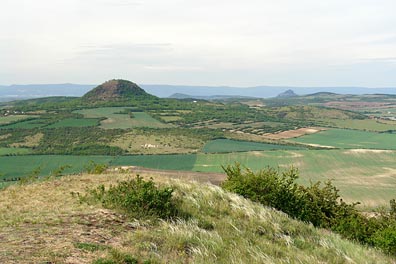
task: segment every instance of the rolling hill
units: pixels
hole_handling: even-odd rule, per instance
[[[85,194],[88,188],[93,188],[101,184],[108,186],[116,181],[130,179],[130,173],[110,173],[98,175],[74,175],[20,186],[16,185],[0,191],[2,198],[0,202],[0,263],[7,263],[241,263],[395,263],[395,260],[374,249],[370,249],[343,239],[332,233],[292,219],[283,213],[247,200],[235,194],[229,193],[214,185],[167,178],[163,176],[152,174],[142,176],[154,178],[156,183],[162,186],[172,186],[176,197],[180,198],[182,208],[189,218],[155,223],[145,220],[131,219],[114,210],[104,208],[99,204],[88,204],[79,202],[78,194]]]
[[[243,96],[267,98],[271,97],[275,97],[280,93],[286,90],[290,89],[299,94],[311,94],[321,92],[328,92],[344,94],[373,94],[377,93],[386,94],[396,94],[396,88],[375,88],[353,87],[306,87],[272,86],[242,87],[220,86],[164,85],[162,84],[138,84],[149,93],[159,97],[168,97],[175,93],[186,94],[196,97],[201,96],[227,95],[232,96]],[[13,101],[11,100],[55,96],[82,96],[97,85],[91,84],[85,85],[66,83],[68,84],[42,84],[20,85],[0,85],[0,101]]]
[[[82,98],[83,101],[95,102],[110,101],[122,101],[130,99],[152,99],[156,98],[156,97],[147,93],[135,83],[125,80],[110,80],[98,86],[85,94]]]

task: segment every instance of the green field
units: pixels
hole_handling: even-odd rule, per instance
[[[280,150],[278,151],[248,152],[221,154],[201,154],[197,156],[197,160],[193,169],[194,171],[213,172],[222,172],[221,165],[238,162],[245,166],[254,170],[258,170],[268,166],[284,168],[294,166],[299,169],[302,183],[309,184],[309,180],[316,181],[324,181],[328,179],[334,179],[334,183],[341,191],[342,196],[347,200],[352,201],[361,201],[364,206],[374,206],[379,204],[386,205],[390,199],[395,198],[396,180],[396,151],[372,151],[368,150],[364,151],[346,150],[318,150],[284,151]]]
[[[274,144],[261,143],[246,141],[241,141],[226,139],[218,139],[209,142],[205,145],[202,151],[206,153],[216,153],[239,152],[253,151],[268,150],[272,150],[287,149],[292,150],[301,149],[301,148],[293,146]]]
[[[3,178],[9,178],[24,177],[28,175],[34,170],[39,167],[41,168],[40,176],[47,176],[54,170],[64,165],[71,165],[71,168],[65,170],[65,173],[75,173],[83,171],[85,165],[87,165],[91,160],[97,163],[106,164],[113,166],[141,166],[151,168],[173,170],[182,170],[189,171],[193,169],[197,156],[193,154],[189,155],[140,155],[115,157],[111,156],[84,156],[62,155],[40,155],[18,156],[4,156],[0,157],[0,176],[0,180]],[[0,152],[4,150],[0,148]],[[4,149],[5,154],[6,149]]]
[[[324,181],[328,179],[334,179],[334,183],[341,191],[342,196],[349,201],[361,201],[364,206],[372,207],[380,204],[385,205],[395,196],[396,182],[396,151],[372,151],[368,150],[364,151],[348,150],[278,150],[274,151],[259,151],[221,154],[198,154],[193,160],[194,155],[168,155],[164,159],[165,155],[142,156],[120,157],[118,161],[113,163],[119,165],[136,165],[159,169],[166,169],[187,170],[194,162],[193,171],[212,172],[222,172],[221,165],[233,164],[234,162],[238,162],[245,166],[254,170],[259,170],[268,166],[277,167],[282,169],[294,166],[299,169],[301,178],[300,182],[308,185],[310,180],[315,181]]]
[[[101,122],[101,127],[107,129],[125,129],[137,127],[162,128],[170,127],[172,125],[162,123],[152,117],[148,114],[143,112],[133,112],[133,119],[127,114],[119,114],[126,109],[132,109],[127,107],[101,107],[103,108],[84,109],[75,111],[75,113],[83,114],[85,118],[107,118]]]
[[[126,156],[122,156],[118,157],[111,162],[111,166],[120,166],[124,165],[131,166],[139,166],[156,169],[171,170],[180,170],[189,171],[193,170],[197,158],[197,154],[188,154],[184,155],[142,155]]]
[[[259,170],[268,166],[277,167],[284,169],[294,165],[300,172],[300,182],[306,184],[310,181],[323,181],[333,178],[335,186],[339,188],[344,199],[348,201],[361,201],[364,206],[371,207],[378,205],[387,205],[390,199],[395,198],[396,180],[396,151],[358,150],[336,150],[286,150],[264,151],[241,152],[218,154],[163,155],[140,155],[115,157],[95,156],[10,156],[0,157],[0,172],[4,178],[22,177],[28,175],[37,167],[42,166],[42,175],[49,175],[51,171],[62,165],[71,164],[72,168],[64,172],[68,173],[80,172],[90,160],[100,163],[105,163],[114,166],[140,166],[157,169],[211,172],[222,172],[221,166],[238,162],[253,170]]]
[[[347,149],[379,149],[392,150],[396,149],[396,134],[386,133],[381,133],[362,131],[355,130],[337,129],[330,129],[314,134],[307,135],[297,138],[291,140],[295,142],[307,144],[312,144],[331,147]]]
[[[34,120],[19,121],[21,122],[14,123],[7,125],[0,126],[0,129],[10,129],[19,128],[28,129],[41,127],[47,124],[43,123],[38,119],[32,119]]]
[[[396,128],[396,121],[389,121],[369,119],[362,119],[364,120],[356,119],[351,119],[347,120],[343,119],[334,119],[329,122],[334,125],[334,127],[340,128],[351,129],[363,130],[372,131],[376,131],[381,132],[391,130],[395,130]]]
[[[114,158],[109,156],[79,156],[57,155],[30,155],[26,156],[6,156],[0,157],[0,165],[1,163],[0,172],[0,179],[5,179],[28,176],[34,170],[40,167],[41,171],[40,176],[48,176],[54,170],[55,170],[61,166],[67,165],[71,165],[71,168],[65,170],[65,173],[75,173],[83,171],[85,166],[92,160],[98,163],[108,163]]]
[[[28,148],[1,148],[0,146],[0,156],[9,155],[20,155],[27,154],[31,153],[31,150]]]
[[[36,117],[38,116],[26,115],[11,115],[7,116],[1,116],[0,119],[0,125],[3,125],[16,122],[19,121],[21,121],[28,118]]]
[[[59,121],[46,127],[46,128],[50,128],[69,127],[82,127],[97,126],[99,123],[99,119],[91,118],[78,119],[76,118],[68,118]]]

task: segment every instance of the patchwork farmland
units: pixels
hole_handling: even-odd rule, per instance
[[[100,126],[105,129],[125,129],[139,127],[159,128],[163,128],[170,127],[170,125],[162,123],[152,117],[148,114],[143,112],[130,112],[130,115],[128,111],[132,109],[127,107],[104,107],[102,108],[85,109],[74,111],[77,113],[84,115],[85,118],[105,118],[100,122]]]

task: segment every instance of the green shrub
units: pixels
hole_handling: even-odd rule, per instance
[[[371,241],[373,245],[384,250],[390,254],[395,255],[396,255],[396,230],[395,226],[391,227],[388,227],[381,230],[379,230],[372,236]]]
[[[221,185],[225,189],[237,193],[252,200],[277,209],[282,211],[293,217],[303,221],[310,222],[316,226],[325,227],[330,227],[338,216],[352,215],[355,211],[354,204],[350,205],[338,200],[339,196],[339,190],[332,185],[331,181],[326,182],[322,188],[320,182],[314,183],[307,187],[297,184],[298,175],[298,171],[294,168],[282,172],[269,167],[256,173],[246,168],[242,170],[240,165],[223,167],[227,175],[227,180]]]
[[[103,184],[95,189],[89,191],[88,195],[81,198],[86,201],[92,200],[101,202],[105,208],[116,209],[131,217],[138,218],[154,218],[169,219],[178,216],[179,212],[178,207],[178,201],[172,197],[173,189],[168,187],[162,188],[156,187],[152,179],[148,181],[143,180],[138,174],[135,179],[120,182],[115,186],[111,186],[106,190]]]
[[[50,176],[52,176],[57,177],[62,176],[63,172],[68,169],[72,168],[72,166],[68,164],[67,165],[63,165],[59,167],[52,171],[51,170]]]
[[[84,166],[85,172],[89,174],[100,174],[106,171],[108,167],[108,165],[106,164],[99,164],[91,160],[89,163]]]
[[[42,170],[41,166],[37,167],[28,174],[28,176],[24,177],[19,180],[19,184],[22,185],[29,184],[35,182],[39,180],[39,176]]]
[[[294,168],[281,172],[272,168],[268,168],[255,173],[246,168],[243,171],[238,163],[233,166],[222,167],[227,175],[227,179],[222,184],[223,188],[241,195],[252,200],[282,211],[294,218],[311,223],[315,226],[319,227],[328,228],[338,233],[347,238],[366,244],[380,248],[389,253],[396,255],[396,204],[395,200],[390,200],[390,211],[381,211],[374,217],[369,218],[358,212],[355,206],[359,203],[348,204],[344,202],[340,198],[338,189],[329,181],[325,182],[324,186],[319,182],[311,184],[307,187],[297,184],[298,175],[298,171]]]

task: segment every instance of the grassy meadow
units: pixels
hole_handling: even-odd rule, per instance
[[[339,188],[343,197],[348,201],[360,201],[364,207],[374,207],[378,205],[387,205],[390,199],[394,198],[396,185],[396,170],[395,166],[396,156],[396,151],[362,150],[344,150],[336,149],[334,150],[290,150],[258,151],[227,153],[220,153],[173,155],[139,155],[112,157],[108,156],[5,156],[0,158],[2,178],[22,177],[31,174],[37,167],[41,167],[41,175],[46,176],[61,166],[68,164],[73,166],[64,173],[81,172],[91,159],[97,163],[104,163],[113,166],[138,166],[162,170],[175,170],[205,172],[222,172],[221,166],[238,162],[253,170],[259,170],[268,166],[283,169],[293,166],[300,170],[300,182],[306,184],[310,182],[333,180],[335,185]]]
[[[307,135],[293,139],[291,141],[304,144],[325,146],[344,149],[373,149],[396,150],[396,134],[388,133],[380,133],[364,131],[355,130],[339,129],[329,129],[318,133]]]
[[[334,119],[330,121],[330,124],[337,128],[350,129],[362,130],[373,131],[382,132],[390,130],[395,130],[396,128],[396,121],[385,120],[365,119],[362,120],[358,119],[351,119],[347,120],[343,119]]]
[[[47,128],[51,128],[70,127],[86,127],[95,126],[99,125],[99,119],[91,118],[83,118],[85,119],[79,118],[81,119],[73,118],[66,118],[68,119],[63,119],[46,127]]]
[[[124,165],[137,166],[163,170],[180,170],[189,171],[193,170],[197,158],[197,154],[188,154],[184,155],[144,155],[122,156],[118,157],[114,159],[111,163],[112,166],[120,166]]]
[[[277,151],[262,151],[237,153],[217,154],[198,154],[193,170],[205,172],[222,172],[221,165],[233,164],[234,162],[238,162],[247,167],[253,170],[259,170],[267,166],[278,167],[281,169],[293,166],[299,169],[300,173],[300,182],[308,185],[310,181],[325,181],[328,179],[333,179],[335,185],[341,190],[341,194],[349,201],[361,201],[364,206],[372,207],[378,205],[386,205],[390,199],[394,198],[396,185],[396,170],[395,166],[396,156],[396,151],[369,151],[341,150],[316,150],[284,151],[281,150]]]
[[[29,129],[42,127],[46,125],[46,123],[44,123],[38,119],[31,119],[33,120],[20,121],[16,123],[13,123],[0,126],[0,129],[20,129],[18,128],[25,129]]]
[[[9,155],[22,155],[31,153],[31,150],[29,148],[7,147],[9,148],[0,147],[0,156]]]
[[[128,109],[132,109],[127,107],[100,107],[102,108],[97,108],[78,110],[74,112],[76,113],[83,114],[85,118],[107,118],[99,123],[101,128],[108,129],[125,129],[137,127],[162,128],[170,127],[172,125],[162,123],[152,117],[148,114],[143,112],[133,112],[133,117],[124,113],[120,113]]]
[[[0,179],[8,179],[22,177],[22,178],[32,174],[33,171],[37,169],[40,171],[39,175],[44,176],[48,176],[55,170],[64,165],[68,165],[72,166],[63,172],[68,174],[82,172],[84,168],[91,160],[97,163],[109,164],[113,157],[107,156],[82,156],[60,155],[27,155],[25,156],[4,156],[0,157],[0,165],[1,163],[0,172]]]
[[[255,151],[270,150],[274,150],[285,149],[292,150],[301,149],[301,148],[293,146],[275,144],[261,143],[245,141],[241,141],[226,139],[218,139],[210,141],[204,146],[202,151],[205,153],[217,153],[238,152]]]
[[[169,133],[161,133],[157,131],[153,132],[147,132],[143,133],[135,131],[126,133],[120,136],[115,138],[109,145],[119,147],[124,150],[129,154],[172,154],[195,153],[199,151],[205,143],[205,141],[199,138],[188,135],[184,135],[181,133],[176,135]]]
[[[20,121],[22,121],[22,120],[34,117],[38,117],[37,116],[27,115],[9,115],[7,116],[0,116],[0,125],[3,125]]]

